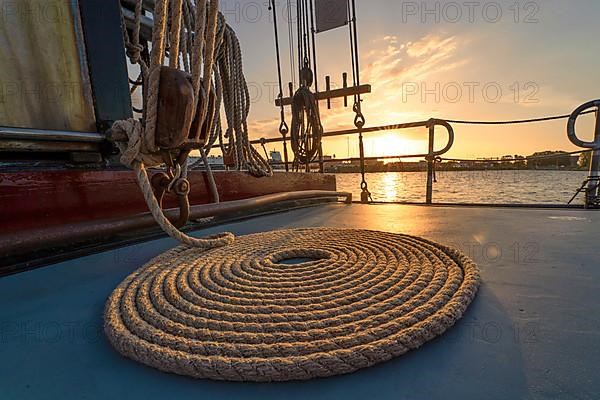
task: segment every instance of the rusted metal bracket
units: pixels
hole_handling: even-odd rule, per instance
[[[190,213],[189,192],[190,194],[190,184],[188,180],[182,177],[177,178],[166,173],[162,172],[154,175],[151,179],[151,183],[154,194],[161,208],[163,207],[163,199],[166,194],[173,194],[177,196],[179,207],[179,215],[173,225],[180,228],[186,225],[189,219]]]

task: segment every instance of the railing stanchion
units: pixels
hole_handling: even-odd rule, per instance
[[[366,179],[366,170],[365,159],[364,144],[363,135],[361,131],[359,134],[359,148],[360,160],[361,182],[361,203],[368,204],[370,200],[370,195],[367,184]]]
[[[433,191],[434,171],[435,153],[434,155],[435,133],[435,124],[431,123],[429,127],[429,143],[427,161],[427,181],[426,200],[426,204],[431,205],[433,202]]]
[[[592,150],[591,155],[589,176],[584,185],[577,194],[581,192],[587,185],[585,203],[585,208],[596,208],[600,206],[600,100],[593,100],[579,107],[574,111],[569,119],[567,127],[567,133],[569,138],[572,143],[579,147]],[[594,137],[594,142],[587,142],[578,138],[576,130],[576,122],[579,117],[594,107],[596,110],[596,119]]]
[[[321,174],[324,173],[324,165],[323,148],[322,143],[323,142],[319,143],[318,155],[319,165],[319,171]]]
[[[596,115],[595,131],[594,142],[596,146],[591,155],[590,166],[590,175],[589,177],[590,181],[588,185],[586,206],[599,201],[600,195],[600,126],[600,108]]]

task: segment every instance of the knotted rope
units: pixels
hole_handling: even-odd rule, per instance
[[[143,6],[142,0],[137,0],[135,8],[135,22],[132,39],[126,29],[124,33],[126,48],[132,63],[140,65],[144,90],[143,100],[144,104],[142,120],[132,119],[115,122],[112,128],[113,134],[127,135],[127,143],[119,144],[122,156],[120,161],[134,170],[148,207],[156,221],[168,235],[186,245],[204,249],[228,245],[233,242],[234,236],[228,232],[211,238],[199,239],[188,236],[176,228],[166,217],[153,192],[146,168],[160,166],[164,161],[155,139],[157,122],[160,80],[160,71],[166,60],[167,47],[169,52],[169,67],[179,68],[182,55],[184,60],[183,65],[185,69],[191,69],[192,83],[197,112],[200,99],[204,98],[200,112],[200,127],[207,121],[208,107],[208,97],[212,88],[211,84],[215,57],[215,48],[218,20],[218,0],[200,0],[194,5],[191,0],[158,0],[155,5],[153,16],[152,50],[147,61],[142,55],[144,48],[140,43],[140,29]],[[181,172],[184,177],[187,173],[187,164]],[[212,191],[216,193],[216,186],[211,184]],[[207,166],[208,174],[213,172]],[[209,181],[213,183],[214,179],[210,177]],[[214,194],[217,201],[219,194]]]
[[[204,149],[207,155],[218,141],[224,154],[233,157],[235,170],[246,170],[254,176],[272,176],[272,167],[250,143],[247,121],[249,115],[251,99],[243,70],[242,54],[240,44],[234,31],[226,22],[224,16],[218,12],[218,0],[162,0],[157,2],[154,12],[154,26],[162,26],[161,12],[165,12],[170,7],[170,11],[166,17],[166,28],[161,35],[164,52],[159,54],[169,54],[169,65],[174,68],[180,67],[185,71],[191,74],[197,101],[201,98],[208,99],[210,92],[214,90],[216,95],[216,105],[211,116],[208,112],[208,102],[202,102],[201,116],[203,121],[213,121]],[[125,28],[124,35],[127,53],[132,63],[140,65],[142,82],[146,83],[150,74],[151,56],[143,57],[144,47],[140,42],[140,29],[142,13],[142,0],[138,0],[136,4],[134,28],[130,34]],[[154,125],[152,99],[148,99],[149,90],[144,89],[144,104],[151,107],[151,110],[144,109],[144,118],[149,118]],[[223,104],[227,121],[227,128],[223,133],[220,110]],[[144,136],[148,136],[148,143],[152,140],[153,128],[148,128]],[[158,29],[153,29],[153,44],[157,39]],[[202,159],[191,168],[204,163]],[[178,53],[179,57],[171,56]]]
[[[125,356],[163,371],[199,378],[236,381],[277,381],[300,380],[348,373],[389,360],[418,347],[446,331],[461,317],[477,292],[480,277],[477,266],[459,251],[419,238],[396,234],[358,230],[305,229],[264,233],[241,237],[230,246],[205,252],[187,247],[178,247],[157,257],[127,278],[112,294],[105,308],[105,331],[112,345]],[[283,261],[297,258],[310,259],[289,265]]]

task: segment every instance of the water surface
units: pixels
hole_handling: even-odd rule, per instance
[[[448,203],[524,204],[566,204],[587,177],[586,171],[541,171],[519,170],[489,170],[485,171],[437,171],[437,182],[434,186],[433,202]],[[367,181],[374,200],[386,202],[424,202],[426,191],[426,172],[391,172],[367,174]],[[360,199],[360,174],[337,174],[337,190],[353,192],[356,199]],[[581,195],[575,203],[583,204]]]

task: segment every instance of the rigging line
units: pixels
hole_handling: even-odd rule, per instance
[[[354,39],[352,24],[350,16],[350,0],[348,0],[347,3],[347,14],[349,30],[350,47],[351,53],[352,70],[353,86],[357,86],[356,81],[356,71],[354,53]],[[356,105],[357,101],[357,97],[355,93],[354,98],[354,102]]]
[[[294,60],[295,58],[293,25],[293,21],[291,0],[287,0],[288,30],[288,40],[290,61],[290,65],[291,81],[294,88],[296,84],[296,77],[295,64]]]
[[[297,0],[299,15],[298,23],[300,24],[300,36],[299,38],[301,51],[300,62],[300,68],[302,68],[305,57],[306,42],[305,29],[305,25],[303,5],[304,5],[303,0]]]
[[[299,86],[301,86],[302,82],[301,70],[303,62],[302,61],[302,38],[303,34],[302,32],[303,26],[301,14],[301,0],[297,0],[296,4],[297,10],[297,17],[296,21],[297,27],[298,54],[298,68],[299,68],[298,72]]]
[[[303,46],[302,57],[303,55],[302,62],[302,67],[308,62],[308,58],[307,53],[309,47],[306,26],[307,21],[306,18],[306,0],[297,0],[301,5],[301,12],[302,34]]]
[[[479,121],[457,120],[453,120],[445,119],[443,120],[449,123],[469,125],[506,125],[521,124],[542,122],[565,119],[570,118],[571,114],[563,115],[546,117],[529,119],[519,120],[493,121]],[[590,111],[583,112],[582,115],[589,114],[597,112],[597,110],[588,110]]]
[[[350,0],[352,5],[352,19],[354,42],[354,59],[356,70],[356,85],[360,86],[361,81],[360,78],[360,70],[359,49],[357,28],[356,5],[355,0]],[[357,93],[358,105],[360,111],[361,95]]]
[[[317,69],[316,41],[315,18],[314,12],[313,1],[309,0],[310,2],[310,12],[311,28],[312,42],[313,68],[314,76],[315,92],[318,92],[319,88],[318,82],[319,80]]]
[[[305,50],[304,59],[304,63],[310,66],[310,61],[311,45],[309,31],[310,30],[309,23],[308,3],[307,0],[303,0],[303,7],[304,29]]]
[[[271,0],[271,6],[273,9],[274,26],[275,38],[276,53],[278,74],[279,88],[280,91],[279,96],[280,99],[283,99],[283,84],[281,64],[279,37],[278,27],[277,20],[277,13],[276,4],[275,0]],[[281,102],[282,118],[284,114],[284,107],[283,102]]]

